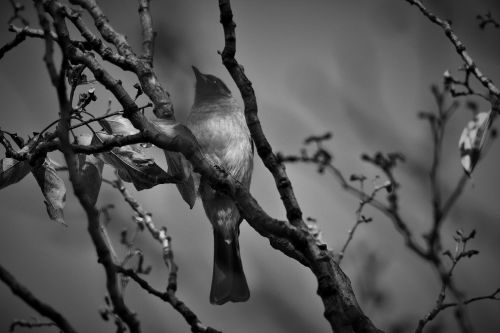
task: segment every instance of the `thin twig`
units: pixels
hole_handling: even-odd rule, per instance
[[[93,122],[97,122],[105,119],[111,117],[118,115],[122,115],[126,112],[123,110],[122,110],[114,112],[105,114],[105,115],[98,117],[93,117],[92,119],[82,122],[71,127],[71,129],[75,129],[84,126]],[[148,104],[142,107],[139,107],[138,110],[143,110],[152,106],[149,102]]]
[[[470,234],[466,235],[460,230],[458,230],[455,236],[456,246],[453,254],[450,250],[446,250],[443,254],[450,258],[451,262],[450,268],[446,270],[441,261],[437,262],[435,266],[440,275],[441,281],[441,289],[437,299],[435,307],[423,318],[418,323],[415,333],[421,333],[426,325],[436,317],[445,307],[443,306],[446,296],[447,289],[449,289],[458,301],[459,302],[454,303],[457,307],[456,314],[460,327],[463,332],[472,332],[472,327],[465,315],[463,295],[456,287],[452,279],[453,273],[457,265],[462,259],[471,257],[478,254],[479,252],[475,250],[467,250],[467,243],[475,236],[476,232],[473,230]],[[484,300],[484,297],[479,298]],[[496,293],[492,295],[495,297]]]
[[[486,27],[491,25],[492,26],[497,29],[500,28],[500,24],[493,16],[491,12],[488,12],[484,15],[477,15],[476,18],[477,18],[479,22],[479,26],[481,30],[484,30]]]
[[[161,292],[157,290],[150,286],[148,282],[143,279],[136,273],[131,269],[126,269],[120,266],[116,266],[116,270],[122,274],[129,277],[133,280],[142,288],[151,294],[172,305],[185,319],[191,327],[192,331],[196,333],[221,333],[221,332],[213,328],[203,325],[195,314],[181,301],[175,296],[175,292],[172,290],[168,290],[165,292]]]
[[[152,214],[145,209],[130,193],[121,179],[118,178],[113,181],[106,180],[104,181],[117,189],[139,218],[137,221],[144,224],[153,238],[160,243],[162,247],[163,259],[166,266],[169,270],[168,284],[165,292],[160,292],[152,288],[146,281],[142,279],[132,270],[122,268],[122,266],[117,266],[117,270],[129,277],[139,284],[142,288],[173,306],[186,320],[190,325],[193,332],[206,333],[215,333],[220,331],[204,326],[194,313],[181,301],[177,297],[175,293],[177,289],[177,277],[178,267],[174,260],[173,250],[171,244],[171,238],[167,233],[166,227],[157,228],[154,223],[152,218]]]
[[[11,5],[13,8],[14,12],[13,16],[9,19],[8,24],[10,24],[17,19],[18,20],[25,26],[26,26],[30,23],[28,21],[23,15],[19,14],[25,9],[24,5],[19,2],[15,0],[9,0]]]
[[[63,331],[66,333],[75,333],[77,332],[62,314],[47,304],[41,301],[24,286],[18,282],[16,278],[0,265],[0,280],[4,282],[11,290],[12,292],[41,315],[48,318]]]
[[[366,223],[371,222],[372,218],[367,218],[362,214],[363,208],[373,200],[378,192],[384,189],[387,189],[390,184],[380,186],[376,186],[368,197],[360,201],[358,208],[355,213],[356,215],[356,219],[355,223],[348,233],[348,236],[338,255],[337,263],[340,264],[345,254],[347,248],[352,240],[358,226],[362,223]]]
[[[9,332],[13,332],[15,331],[17,327],[32,328],[48,327],[52,327],[57,326],[54,322],[44,322],[37,320],[33,320],[31,321],[23,319],[17,319],[12,322],[9,329]]]
[[[174,260],[173,252],[171,248],[171,240],[166,231],[166,227],[157,228],[153,222],[151,213],[145,210],[142,206],[130,193],[121,179],[118,178],[114,181],[109,183],[121,193],[124,199],[139,217],[141,222],[144,223],[152,237],[162,245],[163,260],[166,266],[169,270],[169,276],[167,290],[177,290],[177,277],[178,267]]]
[[[473,74],[488,91],[498,99],[500,92],[490,79],[484,74],[482,72],[468,53],[464,44],[452,30],[450,22],[441,19],[427,9],[420,0],[403,0],[411,4],[416,6],[424,16],[428,18],[433,23],[439,26],[444,32],[446,36],[454,46],[457,52],[464,62],[466,67],[466,70]],[[497,101],[494,101],[494,107]]]

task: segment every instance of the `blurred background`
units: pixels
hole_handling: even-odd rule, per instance
[[[419,240],[432,220],[428,176],[433,148],[428,124],[417,118],[417,111],[436,109],[429,85],[441,83],[445,69],[460,78],[461,61],[442,32],[403,0],[310,1],[231,1],[237,25],[237,55],[257,94],[261,123],[275,151],[297,154],[306,136],[332,131],[334,138],[327,146],[334,154],[334,164],[347,174],[363,173],[373,180],[378,171],[360,161],[361,153],[400,151],[408,158],[395,172],[401,184],[401,212]],[[248,303],[213,306],[208,302],[212,265],[212,231],[199,203],[190,211],[173,185],[164,185],[140,192],[128,187],[151,213],[157,226],[168,226],[179,268],[179,297],[207,324],[225,332],[329,332],[314,276],[304,267],[275,250],[246,223],[242,223],[240,240],[243,263],[252,294]],[[112,332],[114,323],[102,321],[97,310],[104,306],[105,278],[88,234],[85,217],[63,173],[68,189],[65,217],[68,228],[49,220],[38,185],[30,175],[19,183],[0,191],[0,263],[40,298],[60,311],[82,332]],[[351,279],[361,305],[377,326],[391,332],[409,332],[434,305],[441,286],[433,269],[408,250],[390,222],[372,209],[364,212],[375,220],[359,227],[341,265]],[[194,82],[191,65],[222,78],[239,99],[239,93],[216,53],[224,47],[217,1],[177,1],[151,1],[154,25],[157,32],[155,68],[160,80],[171,94],[179,121],[185,119],[193,102]],[[489,294],[500,286],[500,256],[498,148],[496,143],[479,165],[442,229],[446,247],[453,247],[452,235],[458,227],[479,232],[470,245],[481,254],[461,263],[453,275],[468,297]],[[58,118],[57,100],[42,59],[44,51],[42,40],[27,40],[0,61],[0,127],[26,137]],[[358,201],[342,190],[332,177],[317,174],[314,166],[289,165],[287,169],[305,217],[314,217],[331,249],[340,250],[354,221]],[[500,6],[496,0],[444,0],[428,4],[440,17],[451,20],[456,31],[483,72],[498,83],[500,79],[500,29],[479,30],[476,15],[490,12],[500,20]],[[148,295],[131,283],[125,292],[128,305],[137,311],[145,332],[186,332],[190,330],[182,317],[168,305]],[[444,142],[443,163],[440,176],[446,196],[462,174],[459,160],[458,137],[472,113],[462,106],[450,122]],[[104,10],[117,30],[123,32],[137,50],[141,44],[136,1],[101,1]],[[116,204],[108,230],[120,256],[125,253],[119,242],[120,230],[133,228],[132,212],[115,189],[103,184],[97,205]],[[257,156],[251,192],[272,217],[286,218],[271,176]],[[135,244],[144,251],[146,262],[154,267],[147,278],[154,287],[164,289],[168,273],[162,262],[160,246],[143,232]],[[39,316],[0,283],[0,331],[7,331],[12,320]],[[467,306],[477,332],[493,332],[500,324],[500,302],[485,301]],[[121,108],[108,92],[96,85],[98,100],[87,109],[96,115],[104,114],[110,99],[113,111]],[[12,10],[7,0],[0,3],[0,45],[14,38],[6,29]],[[433,323],[435,331],[456,332],[453,311],[446,310]],[[108,65],[113,73],[133,95],[136,78]],[[38,26],[30,1],[24,1],[31,24]],[[149,149],[159,165],[166,168],[162,151]],[[106,166],[105,177],[113,180],[113,172]],[[481,111],[489,107],[478,100]],[[138,104],[148,103],[142,96]]]

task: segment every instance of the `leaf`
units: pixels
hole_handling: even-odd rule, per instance
[[[197,190],[198,190],[197,182],[193,176],[191,164],[186,160],[182,154],[165,150],[164,151],[168,167],[168,174],[175,178],[180,180],[176,185],[184,201],[188,204],[191,209],[193,208],[196,201]]]
[[[173,178],[177,180],[176,185],[180,193],[182,198],[189,206],[192,209],[196,201],[200,178],[199,175],[193,172],[191,164],[185,158],[181,153],[164,150],[165,155],[168,167],[168,174]],[[172,136],[172,131],[176,130],[168,120],[160,119],[153,122],[159,130]]]
[[[99,121],[100,124],[108,134],[123,135],[130,135],[135,134],[139,132],[139,130],[135,128],[129,120],[119,115],[116,115]],[[137,148],[139,152],[142,148],[149,148],[153,145],[149,143],[142,143],[140,144],[130,145]]]
[[[0,190],[21,180],[30,172],[31,168],[28,160],[21,161],[11,158],[5,158],[0,160]],[[28,142],[28,144],[21,149],[18,153],[26,153],[31,147],[34,142],[33,139]]]
[[[86,186],[86,194],[90,202],[94,205],[97,201],[98,195],[101,187],[102,181],[102,172],[104,163],[100,159],[93,155],[82,154],[78,154],[78,171],[83,182]],[[92,141],[92,135],[88,134],[77,136],[76,143],[82,145],[90,145]]]
[[[461,158],[461,163],[467,175],[470,175],[480,158],[482,149],[489,129],[491,125],[494,115],[494,114],[491,110],[487,112],[481,112],[475,115],[473,119],[466,126],[462,132],[459,141],[459,147]]]
[[[120,178],[126,182],[132,182],[137,190],[148,189],[156,185],[171,182],[172,178],[150,158],[146,157],[142,152],[139,146],[133,145],[113,148],[110,152],[98,154],[103,162],[112,166],[116,169]],[[92,139],[92,144],[102,143],[114,137],[115,136],[101,132],[95,134]]]
[[[24,178],[30,171],[30,167],[27,160],[21,161],[11,158],[5,158],[0,160],[0,190],[8,186],[18,182]]]
[[[45,198],[45,202],[48,214],[51,219],[62,224],[67,225],[64,221],[63,209],[65,204],[66,196],[66,189],[63,180],[58,175],[53,165],[50,160],[46,158],[43,162],[33,167],[31,171],[40,187]]]
[[[135,134],[139,132],[139,130],[135,128],[129,120],[119,115],[114,115],[116,116],[109,117],[105,119],[100,120],[99,123],[104,129],[108,134],[127,135]]]

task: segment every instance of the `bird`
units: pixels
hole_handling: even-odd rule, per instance
[[[206,158],[214,165],[221,168],[247,189],[249,189],[252,175],[254,148],[250,133],[246,123],[243,110],[222,80],[213,75],[201,73],[196,67],[192,66],[196,78],[194,104],[188,117],[186,125],[191,131],[199,143]],[[214,239],[214,254],[213,271],[210,295],[210,303],[220,305],[229,302],[243,302],[249,300],[250,294],[240,256],[239,239],[239,227],[243,219],[234,201],[228,195],[216,191],[196,173],[194,173],[188,162],[184,159],[176,163],[167,157],[167,163],[178,172],[184,170],[185,174],[184,181],[176,184],[182,196],[192,209],[197,195],[201,198],[205,213],[212,226]]]

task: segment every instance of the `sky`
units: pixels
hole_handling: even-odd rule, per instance
[[[405,154],[407,160],[395,172],[401,183],[401,212],[420,241],[432,218],[427,171],[430,167],[432,142],[428,125],[417,118],[417,111],[436,109],[429,85],[441,83],[445,69],[459,77],[460,60],[441,30],[403,0],[308,1],[233,1],[232,5],[237,29],[237,57],[255,88],[263,129],[276,152],[299,153],[305,137],[331,131],[334,139],[325,146],[334,154],[334,164],[346,174],[363,173],[372,181],[379,173],[359,159],[362,153],[399,151]],[[205,323],[225,332],[329,332],[313,274],[275,249],[244,222],[241,226],[240,244],[243,263],[252,295],[247,303],[212,306],[208,300],[212,267],[212,233],[200,202],[190,211],[173,185],[162,185],[146,191],[131,191],[153,215],[156,225],[166,225],[173,240],[176,261],[179,266],[179,296]],[[102,321],[97,311],[104,305],[104,273],[86,230],[86,220],[65,176],[68,192],[65,216],[68,228],[49,220],[36,181],[30,176],[0,192],[0,262],[38,296],[61,311],[82,332],[114,331],[113,323]],[[441,286],[432,268],[406,249],[402,238],[385,217],[368,208],[365,213],[374,219],[357,230],[341,266],[349,276],[362,307],[378,327],[395,332],[398,325],[409,324],[409,331],[434,305]],[[177,119],[185,121],[193,101],[194,81],[191,65],[221,78],[239,99],[238,91],[222,64],[217,51],[223,49],[223,34],[216,1],[156,1],[151,4],[157,35],[154,66],[160,80],[172,97]],[[456,281],[469,297],[488,294],[500,287],[499,206],[497,202],[500,180],[496,171],[500,156],[496,143],[479,164],[463,194],[445,222],[442,233],[445,246],[453,247],[452,235],[458,227],[479,232],[471,245],[481,254],[460,264],[455,273]],[[28,136],[57,118],[57,101],[42,59],[43,42],[30,39],[0,60],[0,128]],[[354,222],[358,201],[343,191],[333,177],[318,174],[312,165],[287,165],[287,170],[305,217],[316,218],[324,239],[334,251],[341,249]],[[476,15],[490,11],[500,19],[500,7],[495,0],[444,0],[428,4],[438,15],[453,22],[453,27],[480,68],[495,82],[500,81],[499,47],[500,29],[479,30]],[[189,332],[183,318],[169,306],[130,284],[126,291],[126,301],[139,315],[145,332]],[[439,176],[447,194],[462,174],[457,139],[472,113],[462,106],[449,124],[444,142],[443,163]],[[112,24],[126,35],[133,48],[140,49],[140,32],[136,1],[100,1]],[[271,176],[256,155],[251,193],[272,217],[285,219],[285,213]],[[97,205],[115,204],[108,229],[119,255],[125,254],[119,243],[120,230],[133,227],[132,212],[115,190],[103,184]],[[155,288],[164,289],[168,272],[161,262],[161,248],[144,232],[137,241],[153,271],[146,277]],[[12,320],[38,315],[0,284],[0,331],[6,330]],[[468,307],[477,332],[487,332],[500,325],[500,302],[482,302]],[[107,91],[96,85],[98,99],[89,110],[98,116],[104,113],[110,99],[114,111],[120,107]],[[13,38],[6,25],[12,10],[6,0],[0,4],[0,45]],[[132,94],[137,79],[109,64],[108,68]],[[442,332],[455,332],[452,310],[437,317]],[[150,152],[160,166],[167,168],[162,152],[153,148]],[[384,297],[380,303],[374,302],[369,291],[378,290]],[[484,101],[476,100],[481,111],[489,107]],[[107,166],[104,177],[112,180],[112,170]],[[36,24],[32,9],[28,10],[31,24]],[[139,104],[148,102],[141,96]],[[61,162],[60,154],[52,157]]]

